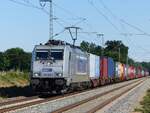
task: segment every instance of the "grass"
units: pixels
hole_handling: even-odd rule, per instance
[[[1,72],[0,75],[0,88],[12,87],[16,86],[17,87],[23,87],[29,84],[29,80],[28,73],[18,72]]]
[[[140,102],[141,106],[141,108],[136,108],[135,111],[137,112],[146,113],[150,113],[150,89],[149,91],[148,89],[147,94],[144,98],[143,101]]]
[[[8,72],[0,72],[0,102],[3,99],[14,97],[23,96],[28,96],[32,94],[32,91],[29,85],[29,73],[22,72],[16,71],[18,72],[10,71]]]

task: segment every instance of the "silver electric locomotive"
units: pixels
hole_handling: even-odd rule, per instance
[[[42,45],[36,45],[32,53],[31,73],[30,77],[31,79],[31,85],[33,89],[37,92],[51,92],[56,91],[57,93],[61,93],[62,91],[71,90],[79,88],[85,88],[89,86],[90,86],[89,73],[89,65],[88,54],[85,52],[84,52],[79,48],[71,45],[67,43],[60,41],[52,40],[47,43],[48,44]]]

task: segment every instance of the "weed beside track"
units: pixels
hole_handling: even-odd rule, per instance
[[[0,72],[0,99],[10,98],[12,97],[21,96],[25,96],[23,95],[28,94],[29,90],[30,90],[29,83],[28,73],[22,72],[15,72],[11,71],[13,72]]]
[[[140,102],[141,106],[140,108],[136,108],[135,111],[145,113],[150,113],[150,88],[147,92],[146,96],[144,97],[143,101]]]

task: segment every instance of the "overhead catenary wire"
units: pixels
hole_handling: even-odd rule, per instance
[[[134,55],[134,58],[137,58],[137,55],[140,59],[141,57],[135,53],[138,53],[136,51],[138,47],[138,50],[141,50],[148,54],[150,54],[150,51],[144,48],[138,44],[136,44],[131,38],[130,39],[131,35],[123,35],[124,39],[128,41],[127,42],[128,44],[133,46],[134,48],[135,49],[131,48],[130,49],[134,50],[132,51],[134,52],[130,51],[130,54],[127,55],[131,58],[133,58]],[[131,56],[129,55],[132,54]],[[139,51],[138,52],[139,54]]]
[[[24,2],[19,2],[15,0],[8,0],[15,3],[21,5],[28,7],[34,8],[42,11],[46,14],[49,15],[49,12],[42,7],[39,7],[35,5],[28,0],[21,0]],[[59,21],[60,20],[66,24],[70,26],[75,26],[83,22],[84,21],[86,21],[86,18],[80,18],[82,17],[79,18],[80,20],[74,24],[69,24],[63,20],[59,18]],[[60,26],[64,28],[66,27],[61,23],[57,21],[58,18],[55,16],[54,15],[55,22]],[[55,37],[65,32],[65,29],[63,29],[63,30],[53,35],[55,36],[52,37]],[[69,13],[67,14],[72,14],[68,12],[70,11],[68,11],[63,8],[59,6],[60,8],[67,12]],[[55,4],[54,2],[52,3],[56,5],[55,6],[58,6],[58,5]]]
[[[118,17],[116,16],[111,12],[112,16],[114,16],[116,18]],[[92,34],[89,33],[84,33],[89,36],[90,35]],[[68,11],[64,10],[67,12],[68,14]],[[143,49],[142,46],[141,49]],[[118,27],[117,30],[118,32]],[[130,42],[129,40],[128,42]],[[106,7],[106,6],[105,5],[105,7]],[[61,8],[62,10],[62,7]],[[71,13],[69,13],[69,14],[70,14]],[[104,16],[105,16],[105,15],[104,14]],[[107,17],[106,16],[106,18],[107,18]],[[116,27],[115,28],[116,30]],[[119,30],[119,32],[120,32],[120,31]],[[139,35],[140,35],[140,34],[139,33]],[[141,35],[142,35],[142,34],[141,33]]]
[[[72,17],[77,17],[75,18],[81,20],[75,24],[77,24],[82,22],[88,19],[81,17],[80,17],[76,15],[75,15],[68,10],[64,8],[59,5],[57,5],[57,4],[53,2],[53,6],[54,5],[60,9],[62,10],[60,11],[64,11],[64,12]]]
[[[106,5],[103,1],[104,0],[98,0],[102,5],[111,15],[114,19],[118,19],[118,18]]]
[[[64,11],[67,14],[74,18],[75,17],[76,19],[79,19],[79,21],[72,25],[71,23],[70,26],[74,27],[75,26],[82,23],[86,24],[90,28],[91,31],[91,25],[87,22],[88,21],[87,18],[79,17],[79,16],[75,15],[72,13],[70,11],[60,6],[60,5],[58,5],[57,4],[53,2],[53,5],[54,5],[60,9],[61,9],[61,11]],[[91,32],[89,33],[89,32],[84,32],[84,34],[87,34],[89,36],[89,34],[91,34]],[[78,32],[81,33],[81,32]],[[82,30],[83,31],[83,30]],[[83,33],[83,32],[82,33]],[[93,34],[93,33],[92,34]]]
[[[22,0],[25,2],[31,6],[31,7],[41,10],[48,15],[49,15],[49,12],[48,11],[43,8],[45,7],[39,7],[30,2],[28,1],[30,0]],[[55,15],[53,19],[56,19],[54,20],[58,19],[64,22],[65,24],[66,22],[65,21],[61,19],[56,17]],[[58,22],[58,24],[59,24],[59,23]],[[61,24],[61,26],[62,26],[62,25]]]
[[[78,19],[82,19],[80,20],[85,19],[83,17],[79,17],[79,16],[73,14],[73,13],[66,9],[57,4],[53,2],[53,5],[59,8],[60,9],[62,10],[60,11],[64,11],[64,12],[72,17],[76,17]]]
[[[122,34],[123,35],[125,40],[127,40],[128,44],[130,44],[135,47],[134,48],[137,48],[142,50],[145,51],[146,53],[150,54],[150,51],[135,43],[134,43],[134,41],[130,38],[132,36],[132,34],[131,35],[128,35],[128,34]],[[134,55],[136,57],[137,55],[135,54],[136,52],[132,52],[132,56]],[[126,28],[123,29],[127,32]],[[136,51],[137,49],[132,51]],[[133,48],[132,48],[133,49]],[[130,52],[131,52],[131,51]]]
[[[49,15],[49,12],[42,7],[39,7],[31,3],[30,1],[26,0],[21,0],[24,1],[24,2],[25,3],[14,0],[8,0],[15,3],[21,5],[28,7],[34,8],[42,11],[46,14]],[[65,26],[59,22],[57,21],[55,21],[57,24],[64,28]],[[62,31],[60,32],[55,34],[54,36],[58,35],[59,34],[64,33]],[[57,17],[55,17],[53,18],[57,20]],[[61,21],[66,22],[64,21],[60,19]],[[64,30],[63,29],[63,31],[64,31]]]
[[[71,17],[74,17],[72,19],[75,19],[75,20],[81,20],[81,22],[79,22],[79,23],[82,23],[82,22],[85,23],[91,29],[91,27],[92,25],[89,23],[88,19],[84,17],[80,17],[80,16],[74,14],[74,13],[72,13],[71,11],[64,8],[63,7],[53,2],[53,5],[54,5],[60,9],[61,9],[61,11],[64,11],[66,14],[70,15]],[[74,18],[75,17],[75,18]],[[78,23],[78,22],[77,22]],[[92,28],[93,28],[93,27]]]
[[[81,17],[78,16],[73,14],[73,13],[68,10],[64,8],[59,5],[57,5],[57,4],[53,2],[53,4],[54,6],[59,8],[59,10],[60,8],[62,12],[63,11],[67,14],[74,18],[75,16],[76,19],[75,20],[79,19],[79,21],[73,24],[71,24],[68,26],[75,26],[79,24],[84,23],[90,28],[91,29],[91,25],[86,21],[88,21],[87,18]],[[65,24],[66,23],[66,22],[61,19],[61,22],[62,20]],[[67,26],[68,24],[69,23],[66,24]],[[87,25],[87,23],[88,23],[88,24]],[[90,26],[90,27],[89,27],[89,26]]]
[[[25,3],[14,0],[8,0],[14,3],[28,7],[37,9],[42,11],[46,14],[48,14],[50,13],[43,8],[44,7],[39,7],[26,0],[21,0],[24,1],[24,2]]]
[[[118,20],[122,27],[123,29],[124,27],[123,23],[124,24],[128,25],[128,26],[133,28],[134,29],[135,29],[140,32],[142,32],[142,34],[138,34],[128,33],[125,34],[132,36],[130,35],[145,35],[150,36],[150,34],[147,33],[136,26],[131,24],[130,24],[123,19],[118,18],[106,5],[103,1],[104,0],[98,0],[109,13],[110,13],[112,17]],[[124,34],[126,33],[122,33],[120,34]]]
[[[98,0],[103,6],[111,15],[112,17],[118,20],[122,27],[122,28],[126,29],[125,28],[124,24],[128,25],[128,26],[133,28],[142,33],[143,34],[139,34],[127,33],[121,33],[121,35],[124,35],[127,39],[127,36],[138,35],[145,35],[150,36],[150,34],[149,34],[137,27],[126,22],[125,20],[121,19],[120,19],[114,14],[112,12],[104,3],[103,0]],[[134,44],[134,41],[132,45],[134,45],[136,47],[140,48],[146,52],[150,53],[150,51],[149,51],[141,46],[136,44]],[[130,41],[132,40],[128,37],[130,40],[129,42],[128,40],[128,43],[132,42]]]
[[[131,46],[137,47],[137,48],[142,50],[148,53],[149,55],[150,53],[150,51],[135,43],[133,41],[129,36],[125,36],[127,38],[128,37],[129,41],[128,39],[128,43],[131,43],[133,45]]]
[[[124,20],[122,19],[120,19],[120,21],[134,29],[144,34],[141,35],[143,35],[150,36],[150,34],[147,33],[141,29],[134,25],[130,24]]]
[[[41,10],[42,11],[46,14],[49,15],[49,12],[42,7],[39,7],[35,5],[27,0],[21,0],[25,2],[26,3],[19,2],[15,0],[8,0],[15,3],[21,5],[28,7],[29,7]],[[54,18],[54,19],[58,19],[55,15]],[[60,20],[66,23],[66,22],[59,18]]]
[[[55,34],[53,37],[60,35],[60,34],[65,32],[66,30],[64,25],[63,27],[65,28],[60,32]],[[84,20],[85,19],[81,20],[76,23],[70,26],[73,27],[79,24],[83,21],[86,21]]]
[[[29,7],[35,8],[41,10],[45,13],[49,15],[49,12],[44,9],[45,8],[39,7],[37,6],[32,3],[28,0],[21,0],[25,2],[25,3],[19,1],[13,0],[8,0],[14,2],[15,3]],[[143,33],[144,34],[137,34],[140,35],[148,35],[149,37],[149,34],[140,29],[141,28],[135,27],[135,26],[128,23],[124,20],[122,19],[120,19],[120,21],[133,28]],[[104,6],[112,15],[113,16],[117,18],[117,16],[113,14],[111,10],[108,10],[110,9],[106,6],[102,0],[99,0]],[[54,5],[62,9],[67,13],[71,15],[72,15],[72,13],[62,7],[57,5],[58,4],[53,3]],[[93,4],[93,3],[89,1],[89,2]],[[65,22],[62,20],[61,20],[61,21]],[[55,18],[57,18],[56,16]]]
[[[117,20],[120,25],[122,29],[124,29],[124,25],[123,24],[120,20],[119,17],[112,12],[111,9],[109,9],[105,3],[104,4],[103,0],[98,0],[101,5],[105,8],[114,19]]]
[[[14,0],[8,0],[15,3],[21,5],[28,7],[32,7],[31,6],[25,3]]]
[[[97,11],[99,15],[103,16],[106,21],[118,32],[120,33],[120,31],[116,25],[112,23],[110,19],[102,12],[94,5],[94,3],[88,0],[88,3]]]
[[[44,12],[45,14],[49,14],[49,13],[48,11],[41,7],[39,7],[35,5],[29,0],[21,0],[25,2],[23,2],[15,0],[8,0],[18,4],[26,6],[26,7],[30,7],[38,9]],[[122,19],[118,20],[122,22],[120,23],[123,23],[123,25],[126,25],[135,29],[140,32],[141,32],[141,34],[137,34],[129,33],[132,35],[143,35],[150,36],[150,34],[147,33],[143,30],[139,28],[138,27],[131,24],[130,24],[124,20],[123,19],[121,20]],[[112,21],[106,16],[108,15],[106,15],[101,11],[93,4],[95,7],[95,8],[99,14],[105,18],[105,20],[107,20],[116,31],[120,32],[120,31],[116,25],[112,23]],[[98,0],[104,5],[105,9],[107,9],[114,18],[118,18],[119,19],[114,13],[113,15],[113,13],[105,4],[102,0]],[[81,21],[80,23],[80,21],[76,23],[77,25],[83,22],[86,23],[87,19],[83,20],[85,19],[80,17],[76,19],[80,19]],[[74,16],[72,12],[71,14],[71,12],[67,10],[60,6],[59,7],[61,7],[62,10],[63,8],[63,12],[64,11],[68,14]],[[58,34],[60,34],[64,32],[66,30],[64,29],[60,32],[55,34],[54,36],[58,36]],[[65,26],[61,23],[57,21],[57,20],[56,18],[56,23],[60,25],[62,27],[63,27]],[[143,48],[143,50],[148,52],[148,50],[146,49],[141,46],[140,48],[142,49]],[[62,21],[66,24],[69,24],[64,21],[60,19]],[[57,4],[53,3],[56,5],[57,5],[57,7],[59,6]],[[89,33],[86,34],[89,36]],[[76,17],[78,17],[77,15]]]

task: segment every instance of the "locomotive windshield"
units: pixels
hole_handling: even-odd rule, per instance
[[[55,60],[63,60],[63,50],[51,50],[51,55],[50,56]]]
[[[36,53],[36,60],[47,60],[49,56],[49,55],[48,51],[39,51],[37,52]]]
[[[36,60],[47,60],[51,59],[58,60],[63,60],[63,50],[51,50],[49,51],[37,51],[36,54]]]

